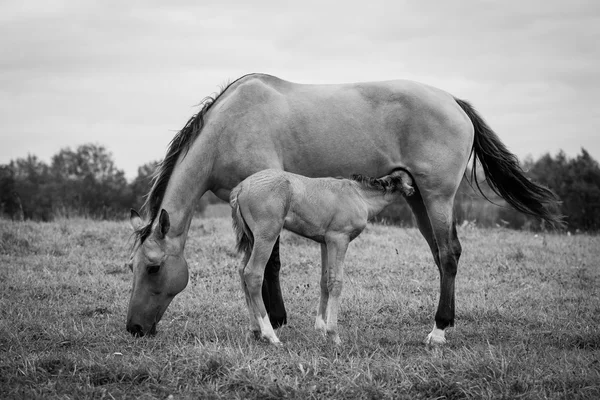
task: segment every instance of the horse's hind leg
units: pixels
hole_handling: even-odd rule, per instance
[[[437,244],[425,205],[419,191],[418,191],[411,196],[406,198],[407,203],[409,204],[417,222],[417,225],[421,233],[427,242],[429,246],[438,269],[440,268],[440,263]]]
[[[440,295],[438,307],[435,317],[435,326],[432,331],[428,336],[426,340],[427,344],[440,344],[445,343],[445,337],[444,330],[445,328],[454,326],[455,318],[455,279],[457,272],[458,264],[462,249],[456,233],[455,223],[453,219],[452,201],[443,201],[441,202],[432,202],[427,205],[434,235],[436,239],[438,250],[440,277]]]
[[[426,343],[435,345],[445,343],[445,329],[454,325],[455,313],[455,279],[459,260],[461,253],[461,246],[457,236],[453,215],[453,196],[433,196],[423,199],[419,192],[407,199],[416,217],[419,228],[429,245],[440,274],[440,295],[438,307],[435,317],[435,326],[426,339]]]

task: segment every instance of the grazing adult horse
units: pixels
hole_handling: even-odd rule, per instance
[[[403,196],[411,196],[414,192],[410,176],[402,170],[395,171],[390,175],[379,178],[372,178],[355,175],[351,180],[332,178],[310,178],[276,169],[268,169],[257,172],[243,181],[231,191],[230,201],[234,229],[236,233],[238,251],[244,253],[244,259],[239,270],[250,318],[250,327],[255,337],[267,340],[272,344],[281,344],[269,320],[261,294],[265,266],[283,228],[313,240],[321,244],[321,264],[320,298],[314,327],[324,332],[334,344],[341,344],[337,324],[337,317],[343,282],[343,263],[348,245],[364,230],[369,219],[380,213],[383,209]]]
[[[440,296],[433,330],[426,339],[429,344],[445,343],[445,329],[455,323],[455,278],[461,250],[453,218],[454,197],[472,152],[474,165],[479,161],[491,187],[517,210],[538,216],[552,223],[560,223],[559,217],[554,211],[557,200],[553,193],[526,178],[516,159],[470,105],[441,90],[423,84],[403,80],[367,83],[321,85],[295,84],[264,74],[250,74],[237,79],[213,98],[208,98],[201,109],[173,139],[156,173],[144,207],[145,221],[132,209],[131,221],[137,237],[132,258],[133,286],[128,309],[127,328],[134,336],[152,333],[174,296],[187,286],[188,269],[183,252],[196,200],[209,190],[225,201],[229,199],[231,189],[248,176],[263,169],[280,169],[309,177],[342,176],[349,171],[369,176],[383,176],[402,168],[410,174],[417,189],[415,194],[407,198],[420,230],[430,247],[440,274]],[[266,267],[263,294],[271,322],[276,327],[286,322],[286,315],[279,284],[278,242]]]

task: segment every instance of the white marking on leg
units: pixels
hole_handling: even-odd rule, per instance
[[[328,340],[332,342],[336,346],[341,344],[341,340],[338,331],[337,317],[339,305],[339,296],[330,296],[327,306],[327,316],[326,331]]]
[[[445,332],[445,330],[439,329],[436,326],[434,322],[434,326],[432,331],[430,332],[425,341],[425,344],[433,346],[442,345],[446,343]]]
[[[315,326],[314,326],[317,331],[320,331],[324,333],[326,329],[326,324],[324,319],[322,315],[317,315],[315,321]]]
[[[272,344],[281,344],[280,340],[277,337],[271,324],[267,314],[261,318],[257,318],[259,322],[260,328],[262,335],[262,337],[269,341]]]

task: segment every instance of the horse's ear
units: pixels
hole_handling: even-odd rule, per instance
[[[130,221],[131,225],[134,230],[134,231],[138,231],[144,225],[142,220],[140,216],[137,211],[132,208],[130,211]]]
[[[161,209],[157,230],[157,234],[160,239],[164,239],[170,228],[170,220],[168,212],[164,209]]]

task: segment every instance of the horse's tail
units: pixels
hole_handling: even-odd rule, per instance
[[[233,228],[236,235],[236,248],[238,252],[243,253],[247,255],[251,252],[254,240],[253,235],[246,222],[241,212],[238,200],[239,193],[241,192],[241,186],[237,185],[231,192],[230,197],[230,205],[232,208],[232,218]]]
[[[564,227],[563,217],[559,213],[560,200],[552,191],[529,180],[520,166],[517,157],[509,151],[494,132],[470,104],[466,100],[454,99],[471,120],[474,127],[473,162],[471,173],[471,180],[475,182],[478,189],[485,198],[485,196],[477,180],[476,165],[477,160],[480,162],[489,185],[492,190],[507,201],[512,207],[523,213],[536,216],[548,222],[554,227]]]

